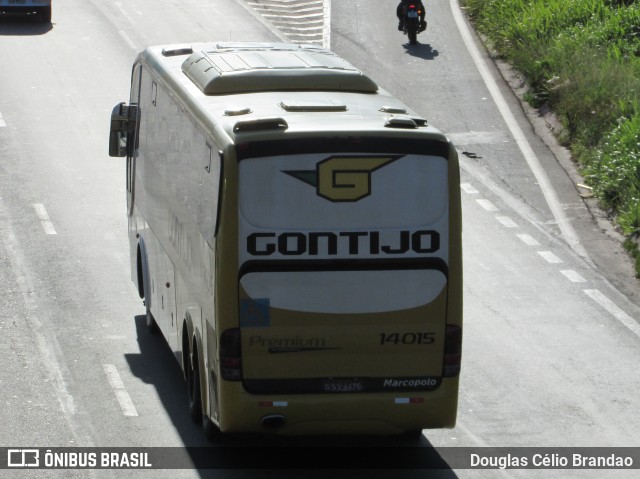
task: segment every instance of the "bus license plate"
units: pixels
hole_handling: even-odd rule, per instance
[[[362,383],[360,381],[352,380],[332,380],[330,381],[325,381],[323,385],[323,391],[330,393],[343,393],[362,392],[364,388]]]

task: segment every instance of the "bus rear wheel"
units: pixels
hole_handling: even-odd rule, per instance
[[[223,434],[219,428],[209,417],[206,413],[203,413],[202,418],[202,424],[204,433],[206,438],[211,441],[221,438]]]
[[[417,429],[415,430],[411,430],[403,432],[401,435],[402,438],[411,441],[416,441],[420,440],[423,436],[423,430],[421,429]]]
[[[189,414],[195,423],[199,423],[202,419],[201,388],[200,386],[199,365],[197,350],[194,346],[191,353],[188,357],[187,366],[187,381],[188,403]]]

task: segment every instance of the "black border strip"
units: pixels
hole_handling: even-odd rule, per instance
[[[239,270],[239,280],[248,273],[265,272],[311,272],[334,271],[365,271],[414,270],[421,270],[432,269],[442,272],[448,280],[449,276],[448,266],[442,258],[428,257],[430,258],[407,258],[385,259],[360,259],[356,260],[346,259],[292,260],[251,260],[244,263]]]
[[[393,153],[402,154],[412,153],[430,156],[437,156],[449,159],[449,143],[426,138],[422,139],[414,138],[390,138],[361,136],[357,135],[347,136],[330,136],[319,138],[304,138],[271,140],[240,143],[236,146],[237,158],[239,162],[244,159],[271,156],[322,153],[364,153],[389,154]]]
[[[496,472],[477,473],[477,477],[503,477],[506,470],[640,470],[640,447],[433,447],[428,439],[429,431],[416,439],[393,436],[309,436],[277,437],[257,434],[229,435],[217,439],[206,447],[32,447],[0,448],[0,469],[22,469],[25,473],[22,477],[32,477],[27,471],[38,469],[119,469],[252,470],[250,474],[241,477],[256,477],[255,473],[264,470],[278,472],[278,477],[300,478],[300,471],[326,470],[333,477],[365,477],[360,473],[356,476],[345,474],[344,471],[363,470],[374,472],[366,477],[432,477],[454,479],[459,476],[452,470],[465,469],[492,470]],[[434,474],[429,473],[395,476],[391,471],[406,471],[411,470],[440,470]],[[47,466],[47,456],[50,460],[57,459],[53,465]],[[568,474],[557,473],[553,477],[564,477]],[[541,473],[538,477],[547,477],[551,473]],[[130,460],[125,462],[119,461],[126,456]],[[602,465],[591,465],[598,460]],[[106,464],[102,460],[105,454],[107,459]],[[201,477],[217,477],[205,474]],[[386,470],[389,474],[379,474]],[[335,471],[343,473],[336,476]],[[632,474],[624,477],[636,477]]]
[[[331,378],[327,377],[321,378],[288,378],[266,379],[243,379],[243,385],[246,391],[251,394],[264,395],[285,394],[289,395],[308,394],[325,394],[332,395],[380,392],[409,394],[413,393],[418,394],[433,391],[441,386],[443,378],[439,376],[413,376],[411,377],[387,377]],[[331,389],[331,385],[341,383],[346,386],[357,385],[359,389],[346,390],[340,391]],[[394,384],[403,383],[417,383],[420,385],[408,386],[384,386],[389,382]]]

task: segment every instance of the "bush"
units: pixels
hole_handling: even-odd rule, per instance
[[[590,183],[594,185],[594,190],[604,206],[618,212],[618,222],[625,233],[630,234],[640,230],[640,111],[634,117],[620,119],[616,128],[605,136],[600,148],[591,156],[585,156],[586,164],[584,172]]]
[[[587,180],[604,206],[609,210],[625,233],[630,234],[640,231],[640,55],[640,2],[636,0],[463,0],[471,19],[499,56],[507,60],[527,78],[530,88],[527,98],[535,107],[547,103],[564,124],[563,142],[570,147]],[[640,272],[640,254],[638,260]]]

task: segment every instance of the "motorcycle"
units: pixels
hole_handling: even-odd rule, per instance
[[[426,28],[426,22],[421,23],[420,19],[422,12],[418,6],[414,4],[410,4],[405,8],[403,26],[403,33],[408,36],[410,44],[417,44],[417,34],[425,30]]]

